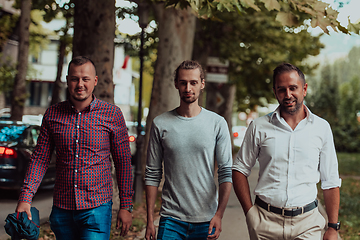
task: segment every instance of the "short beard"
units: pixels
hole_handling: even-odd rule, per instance
[[[281,104],[280,106],[281,110],[282,111],[286,113],[292,115],[296,115],[294,114],[298,113],[301,108],[302,104],[303,106],[303,101],[299,103],[299,101],[298,103],[297,101],[293,109],[290,109]]]
[[[190,98],[182,97],[181,100],[186,103],[189,104],[193,103],[198,99],[194,98]]]

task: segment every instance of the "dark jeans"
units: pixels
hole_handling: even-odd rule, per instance
[[[185,222],[169,217],[161,217],[160,219],[157,239],[160,240],[206,240],[209,234],[208,233],[210,222],[195,223],[191,223]],[[215,229],[214,227],[211,234],[215,233]]]
[[[50,217],[50,225],[52,230],[55,234],[57,240],[109,240],[110,236],[111,221],[112,213],[112,201],[111,201],[95,208],[83,210],[66,210],[53,206],[52,211]]]

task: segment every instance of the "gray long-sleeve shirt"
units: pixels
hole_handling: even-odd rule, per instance
[[[202,108],[201,112],[196,117],[190,118],[186,118],[181,116],[174,110],[165,113],[155,118],[151,127],[146,170],[145,185],[159,186],[162,177],[163,165],[164,169],[165,182],[162,191],[162,204],[160,212],[161,216],[169,216],[187,222],[203,222],[210,221],[217,209],[217,190],[214,178],[215,164],[215,157],[218,168],[218,180],[219,184],[226,182],[232,182],[231,175],[232,160],[231,145],[231,141],[228,126],[224,118],[212,112]]]

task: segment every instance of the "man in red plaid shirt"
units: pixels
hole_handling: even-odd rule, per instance
[[[121,236],[126,235],[132,222],[132,198],[133,194],[132,183],[131,156],[126,125],[121,110],[116,106],[100,100],[93,95],[93,91],[98,81],[94,64],[89,58],[79,56],[75,58],[70,62],[68,70],[67,83],[69,94],[69,100],[59,103],[48,108],[44,115],[38,142],[30,162],[21,192],[16,212],[26,212],[31,219],[30,208],[32,200],[48,167],[52,151],[56,148],[56,178],[54,190],[53,208],[50,217],[50,223],[57,239],[109,239],[110,235],[112,204],[112,183],[110,154],[113,158],[119,187],[120,207],[117,220],[117,228],[121,227]]]

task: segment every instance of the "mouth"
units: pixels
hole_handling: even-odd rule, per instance
[[[75,89],[75,93],[80,94],[84,92],[86,90],[82,89]]]
[[[289,101],[284,101],[284,105],[290,107],[294,105],[296,101],[294,100],[287,100]]]

